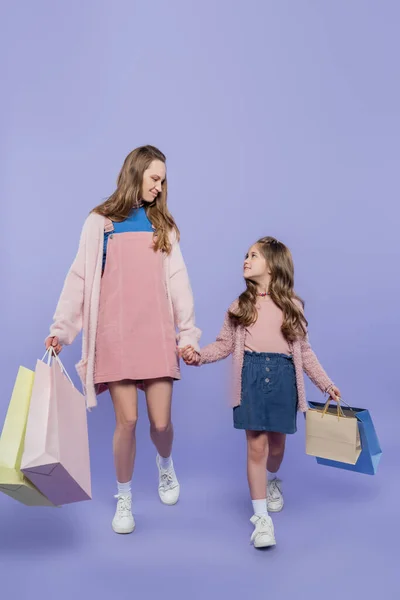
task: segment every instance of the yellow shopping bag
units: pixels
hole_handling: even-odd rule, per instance
[[[29,506],[54,506],[39,490],[27,480],[20,470],[22,456],[24,448],[25,433],[34,378],[34,372],[21,366],[18,372],[0,440],[0,491]]]

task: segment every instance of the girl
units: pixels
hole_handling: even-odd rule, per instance
[[[284,244],[271,237],[264,237],[251,247],[245,258],[244,271],[246,289],[228,310],[223,327],[216,341],[198,352],[193,346],[185,347],[181,354],[187,364],[198,365],[214,362],[233,354],[234,370],[234,428],[246,430],[247,446],[247,473],[254,514],[251,521],[254,526],[251,540],[256,548],[272,546],[276,544],[273,524],[268,512],[280,512],[283,507],[282,483],[277,474],[284,455],[286,434],[295,434],[297,410],[305,412],[307,408],[303,375],[303,370],[318,388],[337,402],[340,398],[339,389],[331,382],[310,346],[307,335],[307,322],[303,313],[303,305],[294,291],[294,268],[291,253]]]
[[[115,411],[116,427],[113,442],[114,459],[118,486],[117,507],[112,526],[115,533],[131,533],[135,526],[131,508],[131,482],[136,452],[135,430],[138,414],[138,388],[144,389],[150,423],[150,435],[158,453],[156,459],[159,472],[159,497],[164,504],[173,505],[178,501],[180,488],[171,457],[173,430],[171,418],[172,381],[180,379],[176,340],[179,347],[190,346],[197,350],[201,331],[195,327],[193,297],[187,272],[179,245],[179,231],[167,207],[166,157],[152,145],[133,150],[126,158],[118,178],[116,191],[89,215],[83,228],[78,253],[66,279],[46,344],[47,349],[51,344],[58,354],[64,344],[71,344],[83,327],[82,359],[77,366],[86,396],[88,409],[96,406],[96,395],[109,389]],[[176,339],[175,327],[179,332]]]

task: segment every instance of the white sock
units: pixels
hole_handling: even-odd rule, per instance
[[[121,483],[117,481],[118,493],[119,495],[130,496],[131,496],[131,481],[125,483]]]
[[[267,477],[268,481],[271,481],[277,477],[278,473],[279,472],[273,473],[272,473],[268,471],[267,472]]]
[[[255,515],[258,516],[266,516],[268,515],[267,502],[266,498],[262,499],[252,500],[253,510]]]
[[[159,455],[159,463],[162,469],[166,470],[167,469],[171,466],[172,458],[171,454],[169,457],[163,457]]]

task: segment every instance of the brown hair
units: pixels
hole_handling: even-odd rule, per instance
[[[117,222],[121,222],[128,218],[132,209],[141,207],[141,200],[143,177],[144,172],[148,169],[153,161],[158,160],[166,164],[166,157],[162,152],[153,146],[147,145],[135,149],[127,156],[117,179],[117,188],[109,198],[91,211]],[[179,230],[167,207],[167,182],[166,178],[161,191],[153,203],[145,206],[146,213],[155,229],[154,247],[155,251],[160,250],[169,254],[171,251],[170,232],[174,230],[179,241]]]
[[[308,324],[301,309],[298,304],[304,305],[302,300],[294,293],[294,267],[291,252],[284,244],[272,237],[263,237],[254,244],[259,248],[266,261],[271,273],[271,279],[268,292],[272,300],[283,311],[283,322],[281,330],[286,340],[293,341],[299,337],[304,338],[306,334]],[[253,281],[246,279],[246,290],[239,296],[237,308],[229,312],[229,316],[235,324],[247,327],[256,322],[258,315],[256,306],[257,300],[257,286]]]

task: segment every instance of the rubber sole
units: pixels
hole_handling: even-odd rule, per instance
[[[124,530],[116,528],[113,524],[112,527],[112,528],[115,533],[123,535],[132,533],[135,529],[135,525],[134,524],[133,528],[128,530],[124,529]]]

